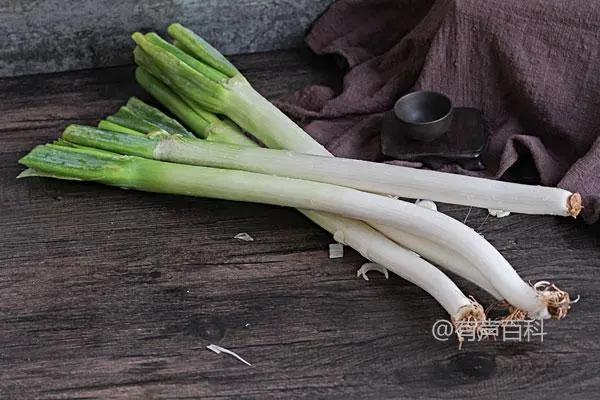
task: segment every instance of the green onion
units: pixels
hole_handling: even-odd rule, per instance
[[[149,45],[140,34],[134,34],[134,40],[142,48],[157,70],[157,78],[162,80],[180,95],[190,99],[210,111],[226,115],[240,126],[271,148],[286,149],[323,156],[332,155],[279,110],[257,93],[240,73],[230,73],[231,78],[226,82],[216,83],[201,73],[188,66],[174,55],[156,46]],[[465,228],[465,235],[442,237],[437,238],[438,243],[461,251],[511,304],[525,311],[533,317],[549,317],[548,306],[549,302],[544,293],[538,292],[522,280],[506,260],[485,241],[480,241],[479,235]],[[206,48],[205,41],[195,40],[194,36],[177,26],[170,30],[170,34],[199,60],[208,65],[214,65],[209,62],[214,56],[214,48]],[[402,228],[409,233],[434,239],[435,233],[420,225],[408,224]],[[384,230],[395,239],[394,234],[381,222],[371,221],[374,227],[380,230]],[[473,248],[464,248],[466,242],[473,244],[480,243]],[[215,69],[223,72],[220,65],[215,65]],[[444,222],[439,228],[448,228]],[[413,216],[407,213],[406,220]],[[564,315],[559,311],[555,316]],[[412,208],[406,207],[407,212]],[[201,51],[192,49],[206,49]]]

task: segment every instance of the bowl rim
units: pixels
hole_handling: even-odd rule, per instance
[[[437,123],[442,121],[450,116],[454,110],[454,106],[452,102],[449,97],[444,94],[440,92],[429,90],[417,90],[406,94],[401,97],[394,103],[393,112],[394,116],[404,123],[418,126],[429,125]],[[399,116],[396,110],[397,106],[401,101],[405,101],[410,98],[419,95],[424,95],[427,94],[433,94],[442,97],[447,101],[450,106],[446,114],[439,118],[435,120],[424,122],[420,122],[408,121]]]

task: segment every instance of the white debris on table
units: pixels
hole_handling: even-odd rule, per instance
[[[234,238],[240,240],[249,242],[254,241],[254,238],[247,233],[243,232],[242,233],[238,233],[238,234],[234,236]]]
[[[488,214],[498,218],[502,218],[507,216],[510,215],[510,212],[508,211],[496,209],[488,209]]]
[[[377,271],[381,273],[385,276],[386,279],[389,279],[389,275],[388,271],[384,266],[374,263],[366,263],[361,266],[361,267],[357,272],[357,277],[362,276],[364,280],[369,281],[369,277],[365,274],[370,271]]]
[[[249,366],[253,366],[250,363],[234,352],[225,348],[222,347],[214,344],[209,345],[205,347],[217,354],[225,353],[234,357],[245,364]]]
[[[416,200],[415,204],[421,207],[429,209],[435,211],[437,211],[437,207],[436,203],[430,200],[424,199],[419,199],[417,200]]]
[[[330,259],[341,258],[344,256],[344,247],[342,244],[338,243],[331,243],[333,244],[329,244],[329,257]]]

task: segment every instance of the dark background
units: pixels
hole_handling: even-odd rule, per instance
[[[527,281],[551,280],[581,299],[565,320],[546,322],[544,343],[506,343],[502,342],[468,343],[459,352],[456,341],[438,342],[431,336],[431,328],[436,319],[447,318],[443,309],[422,290],[392,275],[388,281],[374,272],[369,283],[354,276],[364,260],[347,247],[344,259],[328,259],[327,247],[332,238],[293,209],[126,191],[92,184],[41,179],[14,180],[22,169],[16,161],[35,145],[56,139],[68,123],[93,124],[122,105],[130,95],[145,96],[134,83],[132,65],[0,79],[0,399],[189,399],[288,398],[329,399],[460,398],[595,399],[600,385],[598,294],[599,228],[566,218],[513,215],[503,219],[487,218],[486,211],[439,204],[441,210],[466,223],[484,235],[515,267]],[[314,82],[335,82],[335,68],[329,62],[317,61],[304,50],[282,50],[231,57],[259,91],[272,99]],[[253,364],[250,368],[229,356],[215,354],[204,347],[212,342],[237,352]],[[457,278],[459,286],[488,306],[492,300],[479,290]],[[243,231],[256,239],[247,243],[232,238]],[[284,9],[293,9],[291,2],[272,2]]]

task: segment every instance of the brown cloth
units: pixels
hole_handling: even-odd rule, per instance
[[[310,48],[318,54],[333,54],[342,58],[348,66],[340,93],[325,86],[310,86],[281,100],[277,103],[286,113],[306,124],[305,129],[337,156],[374,160],[380,160],[379,131],[382,116],[404,92],[417,89],[435,90],[447,94],[457,106],[477,107],[483,111],[490,128],[490,136],[483,159],[487,167],[484,177],[503,178],[517,163],[536,168],[540,183],[580,192],[584,200],[584,219],[589,223],[597,221],[600,208],[600,0],[528,0],[339,0],[316,22],[307,38]],[[446,166],[444,170],[467,173],[456,166]]]

